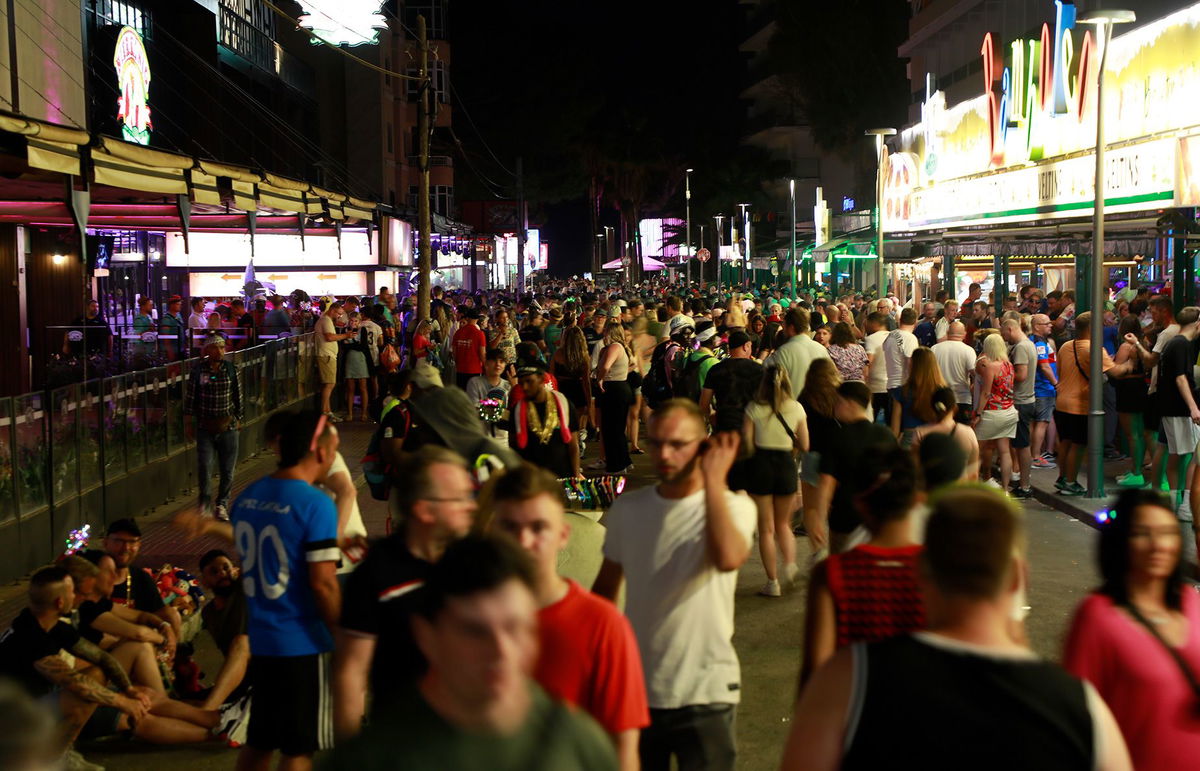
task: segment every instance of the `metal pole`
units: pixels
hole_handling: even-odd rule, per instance
[[[876,273],[877,298],[882,298],[886,295],[884,283],[883,232],[882,210],[883,198],[883,157],[884,139],[882,134],[876,134],[876,154],[877,168],[876,191],[875,219],[876,227]]]
[[[791,214],[791,226],[790,241],[791,247],[790,251],[791,257],[791,291],[792,301],[795,302],[797,298],[797,260],[796,239],[797,219],[795,185],[795,179],[790,179],[789,183]]]
[[[419,80],[420,96],[418,101],[419,165],[418,205],[419,235],[417,321],[427,319],[430,314],[430,275],[432,258],[431,231],[432,227],[430,207],[430,130],[429,126],[431,81],[429,77],[426,23],[424,15],[417,15],[417,39],[419,50]]]
[[[692,169],[686,169],[685,188],[685,206],[686,228],[686,245],[685,249],[686,269],[686,278],[689,288],[692,280],[691,269],[692,254],[690,206],[691,195],[690,186],[690,176]]]
[[[703,250],[705,241],[704,236],[705,225],[701,224],[699,226],[699,248]],[[704,263],[702,260],[699,265],[699,274],[700,272],[699,280],[702,287],[704,283]]]
[[[517,282],[516,289],[518,296],[524,292],[525,280],[525,257],[524,253],[527,239],[527,229],[528,225],[526,216],[523,177],[523,158],[519,156],[516,160],[516,180],[518,204],[517,221],[518,232],[517,236],[518,256]]]
[[[1104,498],[1104,444],[1105,416],[1103,402],[1103,316],[1107,292],[1104,267],[1104,163],[1105,151],[1104,128],[1104,93],[1105,67],[1112,27],[1111,23],[1101,22],[1097,30],[1101,44],[1100,61],[1098,70],[1096,107],[1095,194],[1093,222],[1093,251],[1091,265],[1091,295],[1089,391],[1088,448],[1088,497]]]
[[[719,301],[721,290],[721,254],[723,247],[723,239],[722,222],[725,215],[717,215],[713,218],[716,222],[717,246],[717,251],[715,259],[716,263],[716,284],[718,299]]]

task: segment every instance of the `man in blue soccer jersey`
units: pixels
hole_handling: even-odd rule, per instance
[[[296,771],[311,769],[314,751],[332,747],[333,727],[328,658],[333,646],[330,630],[339,618],[341,597],[335,571],[340,557],[337,541],[337,513],[332,499],[313,484],[326,476],[340,444],[336,429],[320,413],[305,410],[279,422],[279,470],[249,485],[235,503],[231,515],[248,611],[247,629],[252,655],[248,676],[254,699],[246,744],[238,758],[238,771],[268,770],[275,749],[282,753],[278,768]]]

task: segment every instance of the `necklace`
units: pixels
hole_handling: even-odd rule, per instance
[[[538,415],[537,403],[533,402],[529,403],[528,418],[530,431],[539,439],[540,443],[544,445],[548,443],[550,438],[559,425],[557,410],[554,405],[547,401],[545,424]]]

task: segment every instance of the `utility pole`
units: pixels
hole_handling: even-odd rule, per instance
[[[692,280],[691,271],[691,265],[693,253],[691,238],[691,228],[690,205],[691,198],[690,183],[690,175],[694,169],[688,168],[686,171],[685,192],[686,228],[686,245],[685,249],[686,269],[686,275],[687,285],[690,286]]]
[[[430,205],[430,130],[429,123],[431,83],[428,68],[428,47],[425,16],[417,15],[417,39],[419,50],[419,89],[420,97],[418,102],[419,166],[418,206],[419,234],[417,320],[430,319],[431,231],[432,227]]]
[[[516,181],[518,204],[517,218],[518,222],[518,269],[516,290],[518,295],[524,292],[525,280],[525,248],[528,229],[523,180],[523,158],[519,156],[516,160]]]
[[[701,224],[699,226],[699,243],[698,250],[704,248],[705,241],[704,237],[705,225]],[[702,290],[704,286],[704,262],[700,261],[698,266],[699,274],[699,280]]]

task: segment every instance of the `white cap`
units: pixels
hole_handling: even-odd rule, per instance
[[[695,323],[691,317],[683,314],[679,314],[671,318],[668,322],[668,334],[672,336],[676,334],[684,328],[687,327],[694,329]]]

